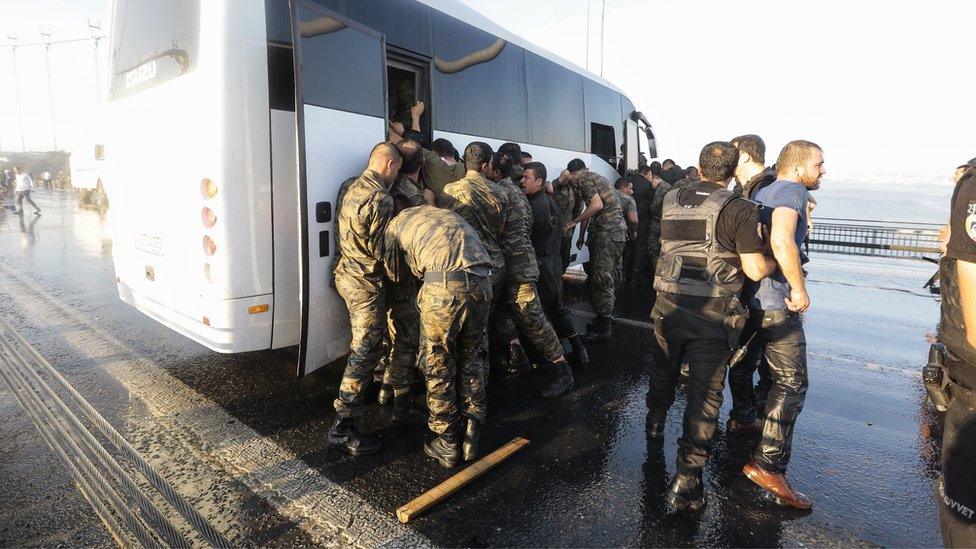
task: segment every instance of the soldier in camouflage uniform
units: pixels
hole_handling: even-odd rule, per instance
[[[489,178],[497,181],[506,191],[509,201],[506,217],[505,230],[502,236],[502,246],[506,261],[506,272],[507,278],[502,299],[520,331],[551,366],[556,374],[555,380],[542,391],[543,398],[553,398],[563,395],[573,387],[572,373],[565,359],[563,348],[555,331],[545,314],[537,290],[537,284],[540,272],[531,239],[533,216],[528,200],[521,188],[516,186],[510,178],[514,161],[508,154],[494,153],[489,170]]]
[[[490,275],[492,262],[476,231],[460,216],[453,212],[428,206],[407,208],[390,222],[386,230],[384,250],[386,275],[397,285],[412,277],[423,281],[417,300],[420,318],[420,368],[426,380],[429,415],[428,428],[436,436],[425,443],[425,452],[447,468],[458,462],[460,432],[463,427],[463,459],[468,462],[476,458],[481,429],[486,417],[487,353],[487,324],[492,298]]]
[[[636,239],[639,222],[636,203],[633,197],[633,182],[628,178],[620,177],[614,183],[615,190],[627,228],[627,240],[617,269],[615,273],[615,287],[620,288],[624,280],[624,273],[630,273],[633,268],[634,258],[636,251]]]
[[[382,384],[378,399],[381,404],[393,403],[392,419],[394,424],[410,423],[416,418],[411,406],[412,400],[410,390],[416,376],[416,360],[419,341],[419,315],[416,305],[419,283],[411,278],[396,284],[388,283],[387,290],[389,311],[388,318],[388,351],[385,359],[386,367],[382,374]],[[417,142],[408,139],[397,142],[396,146],[403,160],[399,175],[391,190],[396,215],[406,208],[433,203],[433,194],[422,192],[418,185],[420,173],[424,163],[421,146]]]
[[[464,178],[446,186],[444,190],[444,205],[459,214],[476,230],[492,260],[492,272],[491,276],[494,299],[491,313],[492,317],[490,337],[492,350],[489,354],[494,366],[505,369],[508,358],[508,343],[514,337],[503,320],[495,320],[498,314],[507,313],[499,310],[498,302],[503,293],[503,285],[506,278],[506,265],[501,243],[509,197],[503,188],[486,177],[492,153],[490,146],[482,142],[472,142],[465,149],[464,160],[467,171]]]
[[[613,188],[606,178],[587,169],[582,160],[573,159],[559,178],[569,180],[576,188],[586,207],[580,215],[568,222],[564,228],[567,232],[582,222],[578,247],[588,230],[587,244],[590,254],[590,285],[591,299],[597,316],[585,338],[590,342],[607,341],[611,338],[611,318],[615,297],[614,273],[626,241],[627,232],[619,201]]]
[[[565,226],[582,212],[582,203],[574,186],[568,179],[557,179],[552,182],[553,191],[552,197],[560,212],[560,230],[563,231],[560,253],[562,261],[562,274],[568,269],[572,252],[573,236],[572,228],[566,231]]]
[[[350,345],[350,352],[339,389],[339,397],[333,402],[337,413],[336,421],[329,431],[327,442],[330,447],[355,455],[373,453],[380,450],[379,441],[360,434],[353,419],[362,414],[364,391],[381,356],[383,338],[386,331],[386,297],[382,264],[384,231],[394,212],[394,202],[389,191],[401,165],[401,156],[394,146],[382,142],[371,151],[367,169],[348,188],[342,199],[335,228],[340,234],[339,248],[341,255],[335,269],[335,287],[349,309],[352,338]]]

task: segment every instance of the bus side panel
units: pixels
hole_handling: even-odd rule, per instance
[[[279,348],[298,344],[300,336],[300,273],[299,234],[298,197],[296,155],[296,120],[294,111],[271,110],[272,176],[273,200],[274,280],[274,322],[272,348]]]
[[[316,203],[329,202],[331,213],[335,213],[335,203],[341,183],[349,177],[361,174],[365,167],[365,160],[373,146],[384,139],[385,121],[380,118],[324,108],[312,105],[304,105],[304,114],[306,178],[308,249],[304,250],[308,263],[308,273],[303,299],[308,299],[305,375],[348,352],[351,339],[348,311],[343,300],[332,287],[332,263],[336,250],[331,249],[336,221],[333,214],[329,222],[318,222],[315,217]]]

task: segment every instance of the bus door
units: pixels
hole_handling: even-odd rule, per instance
[[[421,130],[425,135],[427,142],[431,142],[430,127],[430,117],[431,113],[429,75],[429,60],[388,45],[387,58],[387,77],[389,118],[391,122],[399,122],[408,130],[411,126],[410,108],[418,101],[424,102],[426,108],[420,119]]]
[[[292,0],[290,4],[294,50],[297,137],[298,197],[300,244],[300,330],[298,376],[303,376],[346,354],[351,340],[347,308],[332,286],[332,267],[336,251],[334,241],[336,200],[341,182],[362,173],[373,145],[385,140],[387,121],[385,42],[383,35],[342,17],[307,0]]]

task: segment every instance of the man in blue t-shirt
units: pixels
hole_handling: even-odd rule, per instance
[[[777,179],[750,197],[762,204],[760,219],[769,228],[771,248],[779,268],[770,276],[747,286],[743,293],[752,311],[741,341],[749,341],[749,351],[736,369],[743,369],[730,376],[731,384],[752,384],[752,374],[762,358],[763,369],[756,392],[733,387],[733,409],[730,422],[748,423],[756,420],[756,408],[760,410],[763,419],[761,440],[750,461],[742,469],[748,478],[777,497],[782,504],[803,509],[812,507],[811,500],[790,486],[786,477],[795,422],[803,406],[808,385],[806,344],[801,315],[810,305],[801,264],[800,248],[808,229],[808,192],[819,188],[821,176],[825,173],[822,148],[808,141],[792,141],[784,147],[776,162]]]

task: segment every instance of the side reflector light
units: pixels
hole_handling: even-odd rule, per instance
[[[210,320],[208,317],[204,316],[202,318],[202,323],[205,325],[210,326],[211,324]]]
[[[259,305],[251,306],[247,309],[249,314],[257,314],[266,312],[270,309],[268,304],[261,304]]]
[[[213,256],[215,253],[217,248],[215,243],[211,237],[205,235],[203,238],[203,245],[204,251],[207,256]]]
[[[204,199],[211,199],[215,197],[217,193],[217,185],[207,178],[203,178],[201,182],[201,192]]]
[[[201,219],[203,224],[205,228],[210,228],[214,226],[217,220],[215,213],[208,207],[204,207],[201,212]]]

